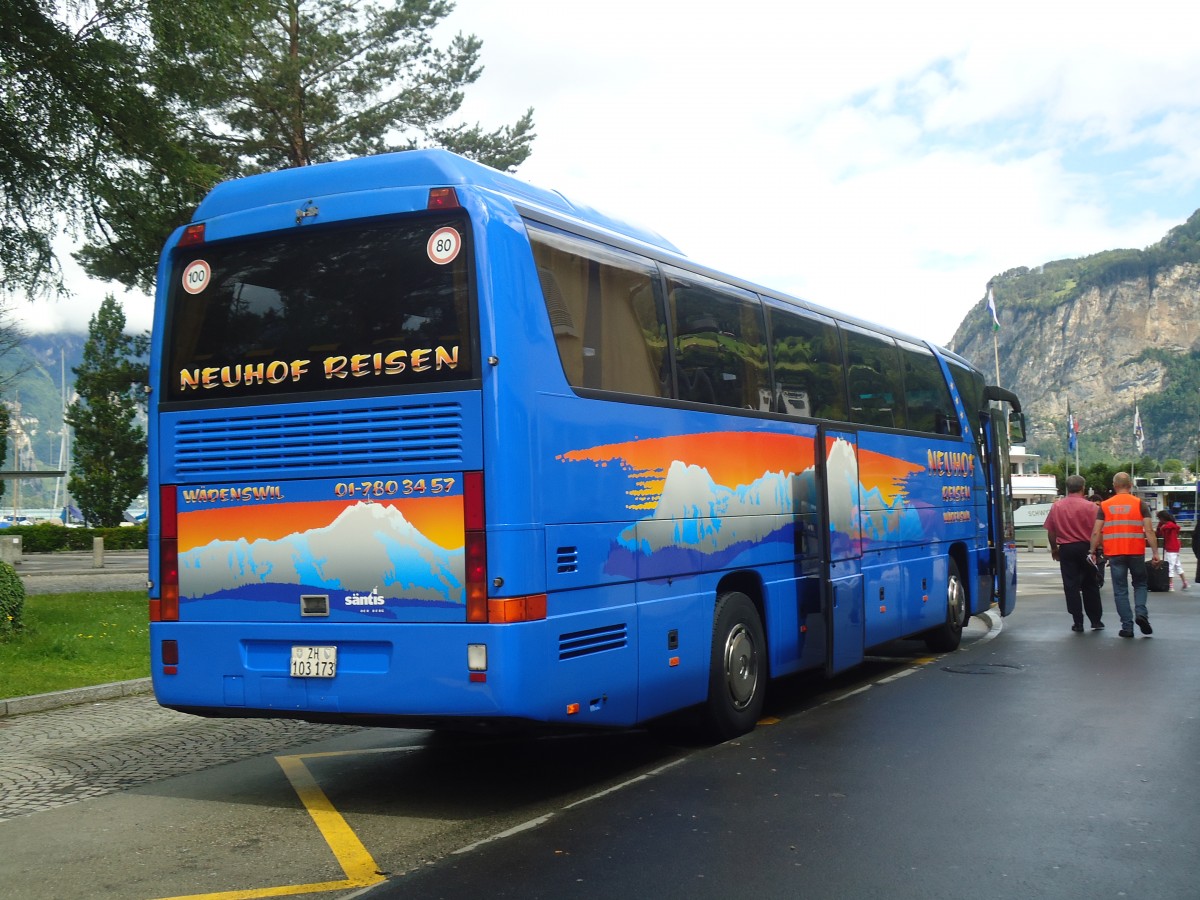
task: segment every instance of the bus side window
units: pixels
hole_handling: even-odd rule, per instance
[[[703,279],[681,274],[669,276],[668,288],[674,328],[675,360],[679,399],[700,403],[763,411],[771,409],[770,385],[767,374],[762,306],[756,295]]]
[[[926,348],[904,342],[898,342],[904,365],[904,387],[909,429],[941,434],[961,435],[961,429],[942,370],[932,352]]]
[[[902,381],[900,360],[895,342],[891,339],[850,325],[843,325],[842,333],[844,339],[851,422],[904,429],[907,423],[903,396],[901,392]]]
[[[846,420],[846,408],[844,368],[836,325],[832,321],[801,311],[768,306],[774,365],[775,393],[775,411],[789,415]]]
[[[586,264],[584,260],[551,247],[534,243],[535,254],[538,259],[538,275],[563,369],[569,383],[581,387],[584,377],[584,354],[581,323],[586,307]]]
[[[986,405],[983,398],[984,384],[982,376],[967,369],[954,360],[948,360],[947,363],[967,416],[968,434],[977,446],[981,441],[979,411]]]
[[[670,396],[669,370],[666,361],[666,323],[656,269],[650,260],[527,223],[546,309],[566,378],[571,386],[658,397]]]

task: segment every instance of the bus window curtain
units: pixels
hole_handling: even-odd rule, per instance
[[[603,388],[603,302],[601,286],[601,271],[599,262],[593,259],[588,259],[588,279],[585,321],[583,373],[585,387]]]

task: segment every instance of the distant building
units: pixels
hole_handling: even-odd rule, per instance
[[[1039,474],[1038,469],[1040,457],[1036,454],[1028,453],[1023,445],[1013,445],[1010,451],[1013,499],[1014,509],[1029,504],[1052,503],[1058,495],[1056,476]]]
[[[1031,547],[1044,547],[1048,545],[1044,523],[1053,502],[1058,496],[1056,478],[1052,475],[1038,473],[1039,455],[1026,452],[1025,446],[1015,445],[1010,448],[1010,457],[1014,515],[1014,528],[1017,541]]]

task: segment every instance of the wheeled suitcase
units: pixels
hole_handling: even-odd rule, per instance
[[[1168,592],[1170,580],[1168,563],[1164,560],[1148,561],[1146,565],[1147,571],[1147,582],[1148,590],[1152,592]]]

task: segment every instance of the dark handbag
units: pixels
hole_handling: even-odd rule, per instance
[[[1106,558],[1100,553],[1088,557],[1089,562],[1094,569],[1097,587],[1103,587],[1105,580]]]
[[[1170,583],[1169,568],[1165,560],[1150,560],[1146,565],[1148,590],[1152,592],[1168,592]]]

